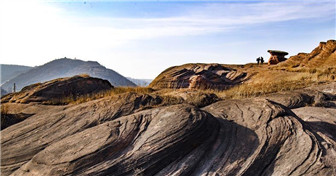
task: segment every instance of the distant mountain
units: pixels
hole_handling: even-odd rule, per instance
[[[24,87],[31,84],[48,81],[54,79],[64,77],[71,77],[75,75],[86,74],[90,75],[91,77],[95,77],[107,80],[114,86],[137,86],[126,78],[113,70],[107,68],[94,61],[84,61],[76,59],[63,58],[61,59],[57,59],[40,66],[31,69],[24,73],[19,75],[3,84],[1,87],[7,92],[11,92],[14,82],[16,85],[16,90],[20,90]]]
[[[152,79],[134,79],[136,78],[127,77],[127,79],[128,79],[134,83],[138,86],[142,86],[145,87],[149,85],[152,81]]]
[[[33,67],[17,65],[14,65],[0,64],[1,76],[1,84],[2,84],[7,81],[23,73],[24,73],[33,68]]]
[[[1,88],[1,91],[0,96],[6,95],[7,94],[7,90],[6,92],[5,90]]]

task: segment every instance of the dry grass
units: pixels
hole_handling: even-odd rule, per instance
[[[267,74],[260,74],[247,83],[242,84],[223,91],[214,91],[218,97],[228,99],[235,99],[253,97],[264,95],[271,93],[283,91],[290,91],[303,88],[317,84],[329,82],[332,82],[336,80],[336,67],[328,67],[330,68],[297,69],[299,70],[291,71],[270,72]]]
[[[135,93],[144,94],[148,94],[153,92],[155,91],[151,88],[145,87],[116,87],[106,91],[102,91],[97,93],[88,94],[79,96],[70,96],[57,99],[53,99],[49,101],[44,102],[44,104],[60,105],[73,104],[79,104],[85,102],[102,98],[116,95],[126,93],[131,93],[131,92]]]
[[[8,114],[9,109],[7,104],[1,104],[1,115]]]
[[[253,75],[251,79],[239,85],[234,86],[226,90],[218,91],[220,90],[196,90],[205,94],[214,94],[221,99],[236,99],[253,97],[265,95],[271,93],[282,91],[290,91],[325,82],[336,81],[336,67],[320,68],[295,68],[279,69],[270,67],[266,65],[259,66],[257,65],[250,64],[244,67],[245,71]],[[181,92],[190,92],[190,89],[161,89],[157,90],[147,87],[117,87],[110,90],[92,94],[83,95],[78,97],[70,96],[59,99],[54,99],[45,103],[46,104],[62,105],[69,104],[78,104],[89,101],[130,92],[142,94],[150,94],[160,96],[163,100],[163,104],[177,104],[185,102],[185,98],[181,97]],[[195,95],[194,98],[198,98]]]
[[[313,82],[299,81],[278,81],[280,82],[265,83],[247,84],[243,84],[221,92],[217,92],[216,94],[221,98],[230,99],[239,99],[244,98],[255,97],[281,91],[290,91],[306,87],[308,83],[309,85]]]

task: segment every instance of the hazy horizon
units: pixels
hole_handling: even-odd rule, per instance
[[[237,1],[164,1],[130,1],[124,2],[107,0],[95,1],[91,0],[87,1],[66,0],[60,1],[44,1],[40,0],[24,1],[15,0],[9,1],[1,0],[0,32],[1,36],[0,44],[1,64],[12,64],[30,66],[38,66],[59,58],[75,58],[86,61],[96,61],[106,67],[114,70],[126,77],[152,79],[165,69],[171,66],[189,63],[208,63],[243,64],[255,61],[256,57],[263,56],[267,61],[269,57],[268,49],[283,50],[289,52],[289,56],[302,52],[309,52],[315,48],[319,42],[335,38],[335,0],[322,0],[316,2],[312,0],[276,1],[269,0]]]

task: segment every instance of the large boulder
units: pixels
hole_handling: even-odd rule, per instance
[[[1,98],[1,102],[4,103],[10,102],[13,103],[21,103],[40,102],[46,104],[54,104],[62,101],[62,99],[69,98],[75,98],[87,94],[95,93],[113,88],[113,87],[107,80],[103,80],[98,78],[93,78],[86,75],[81,75],[67,78],[61,78],[49,81],[42,83],[38,83],[24,87],[20,92],[12,93],[5,96]]]
[[[162,72],[159,76],[155,78],[149,86],[155,88],[165,88],[178,89],[182,88],[197,89],[214,89],[221,90],[226,89],[232,86],[240,83],[246,79],[247,75],[246,73],[238,71],[235,69],[218,64],[188,64],[179,66],[172,67]]]
[[[270,60],[269,58],[268,64],[270,65],[279,64],[277,63],[282,62],[288,59],[285,58],[286,55],[288,55],[288,53],[284,51],[274,50],[268,50],[268,51],[271,55]]]

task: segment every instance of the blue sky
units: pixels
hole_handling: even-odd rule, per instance
[[[165,69],[171,66],[187,63],[210,63],[243,64],[255,61],[257,57],[262,56],[267,59],[269,58],[268,49],[275,49],[287,51],[291,56],[301,52],[309,52],[317,46],[319,42],[335,38],[335,0],[323,0],[315,1],[311,0],[255,1],[152,1],[82,1],[70,0],[66,1],[16,0],[1,0],[0,32],[1,36],[0,45],[1,63],[27,65],[33,66],[43,64],[56,58],[67,57],[85,60],[94,60],[126,76],[137,78],[153,78]]]

